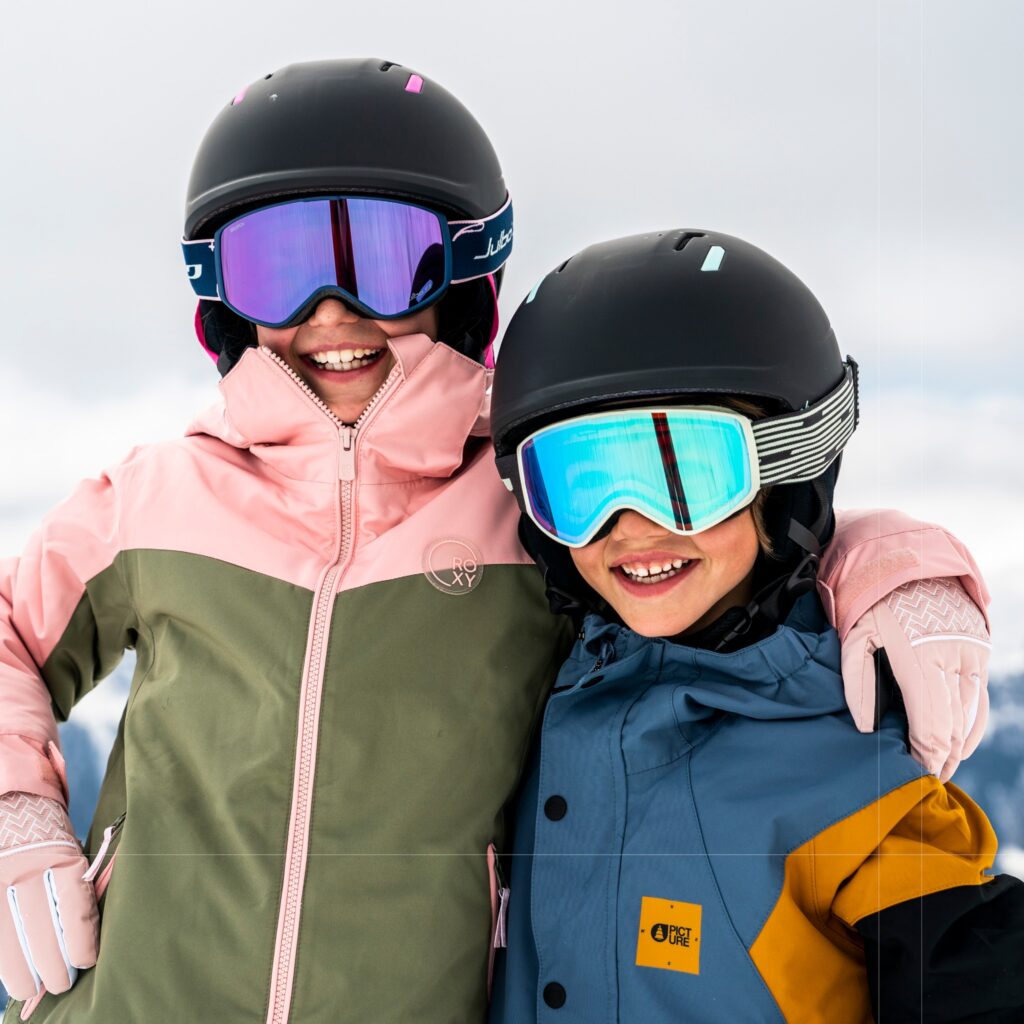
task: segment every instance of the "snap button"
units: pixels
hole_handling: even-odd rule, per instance
[[[561,795],[555,795],[548,798],[544,806],[544,812],[547,818],[552,821],[559,821],[567,814],[567,802]]]
[[[566,992],[563,986],[556,982],[551,982],[544,987],[543,994],[543,998],[546,1004],[551,1008],[560,1008],[565,1004],[566,998]]]

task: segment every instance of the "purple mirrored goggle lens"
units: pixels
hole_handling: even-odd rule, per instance
[[[447,225],[438,213],[410,204],[372,198],[334,198],[291,201],[246,213],[225,225],[217,232],[216,247],[224,301],[243,317],[270,326],[284,326],[323,289],[338,289],[363,312],[380,319],[405,316],[440,296],[450,278],[451,261]]]

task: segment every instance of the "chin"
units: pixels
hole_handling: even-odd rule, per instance
[[[691,628],[700,616],[676,615],[654,615],[622,616],[623,621],[631,630],[639,635],[652,638],[672,638],[677,637],[684,631]]]

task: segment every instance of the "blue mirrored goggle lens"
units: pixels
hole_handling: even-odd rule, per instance
[[[752,498],[754,491],[752,472],[753,456],[740,418],[703,409],[607,412],[550,426],[526,441],[521,448],[523,487],[535,521],[555,539],[570,545],[581,545],[594,535],[613,512],[629,507],[677,533],[695,533],[718,523]]]
[[[295,201],[255,210],[225,225],[219,233],[218,247],[225,302],[244,317],[270,324],[284,324],[323,288],[337,288],[380,317],[401,316],[442,293],[448,277],[448,259],[445,248],[446,226],[438,214],[419,207],[387,200],[342,198]]]

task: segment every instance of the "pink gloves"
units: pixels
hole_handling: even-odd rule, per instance
[[[987,722],[989,638],[987,615],[988,593],[978,568],[965,546],[948,531],[889,510],[837,512],[837,535],[823,554],[818,580],[819,593],[842,644],[842,669],[847,701],[858,730],[870,733],[875,727],[877,692],[875,654],[883,649],[904,701],[913,756],[944,782],[977,746]]]
[[[75,983],[78,970],[95,965],[98,945],[98,915],[93,881],[83,879],[89,866],[74,835],[64,806],[54,799],[14,791],[0,797],[0,980],[13,998],[24,1001],[40,993],[42,987],[53,993],[63,993]]]
[[[904,700],[914,756],[931,772],[946,782],[952,775],[962,758],[970,756],[981,738],[988,712],[987,676],[990,645],[985,619],[957,579],[948,578],[909,582],[899,587],[865,613],[849,631],[842,649],[842,669],[848,703],[858,728],[863,732],[873,731],[875,718],[875,650],[884,649]]]

